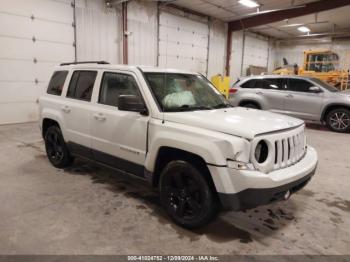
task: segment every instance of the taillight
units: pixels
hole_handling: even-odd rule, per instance
[[[239,90],[236,88],[230,88],[229,90],[229,94],[232,94],[237,92]]]

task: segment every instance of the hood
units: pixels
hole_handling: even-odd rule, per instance
[[[272,132],[299,126],[304,123],[303,121],[298,119],[279,114],[273,113],[266,111],[251,109],[240,107],[235,107],[233,108],[229,108],[213,110],[202,110],[186,112],[180,112],[166,113],[164,116],[165,120],[210,130],[229,134],[249,139],[253,139],[256,135],[264,133]]]

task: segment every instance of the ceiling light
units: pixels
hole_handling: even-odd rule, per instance
[[[300,26],[299,28],[298,26],[298,30],[304,33],[307,33],[311,31],[308,27],[304,26]]]
[[[239,0],[238,2],[243,5],[247,7],[252,8],[259,7],[259,4],[252,0]]]
[[[279,27],[294,27],[304,25],[300,23],[294,23],[292,24],[286,24]]]

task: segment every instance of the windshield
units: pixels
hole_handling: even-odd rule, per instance
[[[339,90],[333,86],[317,78],[312,78],[311,80],[322,87],[331,92],[338,92]]]
[[[189,111],[198,110],[206,110],[230,107],[229,103],[227,101],[213,85],[204,77],[200,75],[173,73],[145,73],[146,78],[152,91],[155,96],[158,103],[164,112],[170,112]]]

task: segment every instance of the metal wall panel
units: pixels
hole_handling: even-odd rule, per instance
[[[130,33],[128,37],[128,60],[129,64],[134,65],[142,65],[157,66],[157,50],[158,40],[157,36],[158,30],[158,19],[157,2],[153,1],[148,2],[146,1],[132,1],[128,3],[128,32]]]
[[[246,33],[245,35],[244,46],[243,66],[242,71],[242,75],[246,75],[247,70],[249,67],[251,65],[263,67],[267,67],[268,65],[268,58],[269,46],[268,39],[264,37],[257,35],[250,34]]]
[[[230,67],[230,71],[231,83],[236,81],[241,75],[242,63],[243,55],[244,35],[243,31],[236,31],[232,33],[232,41],[231,52]]]
[[[208,73],[208,79],[217,74],[225,75],[226,48],[227,38],[227,24],[215,19],[214,19],[209,22],[210,29],[209,50]]]
[[[78,1],[76,8],[76,17],[77,59],[78,61],[97,60],[104,60],[113,63],[122,63],[122,31],[121,12],[120,8],[106,8],[104,1]]]
[[[38,119],[36,100],[45,90],[51,74],[52,67],[63,61],[70,61],[74,60],[74,47],[73,8],[70,1],[63,0],[59,1],[49,0],[20,0],[14,1],[6,0],[2,0],[0,8],[0,111],[0,124],[33,121]]]
[[[205,22],[199,21],[175,14],[162,10],[160,10],[159,19],[159,53],[158,58],[159,66],[170,68],[172,67],[194,71],[207,75],[208,65],[208,52],[209,30],[208,21]]]
[[[275,50],[275,43],[267,38],[259,35],[254,34],[241,31],[237,31],[232,33],[232,44],[230,65],[230,69],[231,83],[236,81],[239,78],[246,75],[247,69],[250,65],[266,67],[270,70],[276,55]]]

